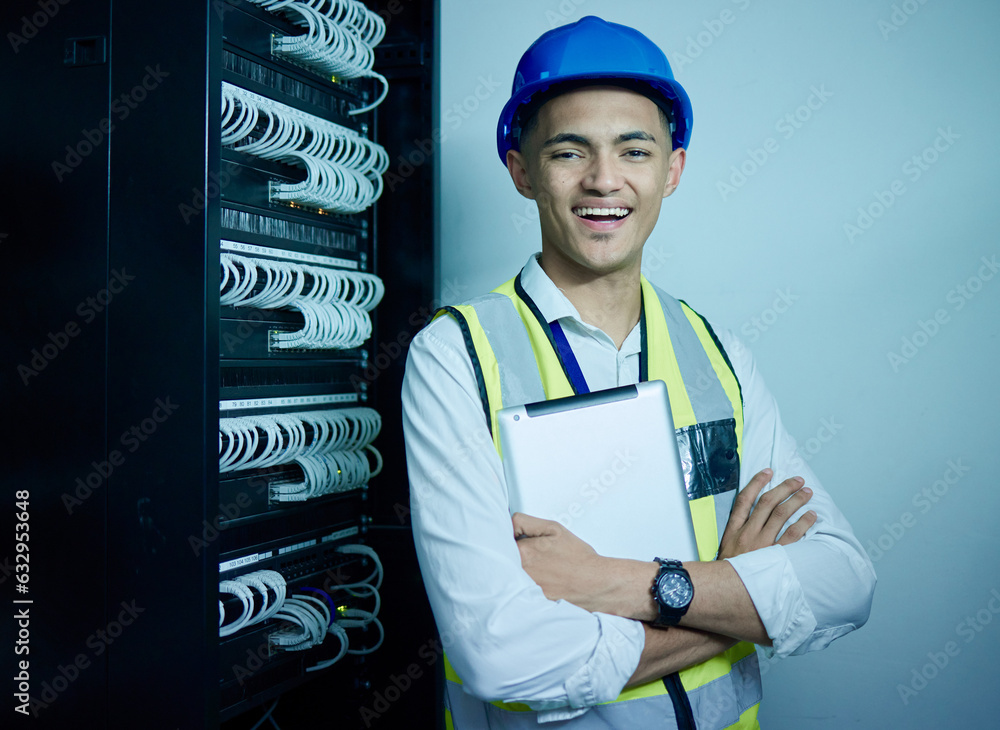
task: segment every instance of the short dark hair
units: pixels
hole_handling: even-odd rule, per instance
[[[658,108],[661,122],[673,147],[672,135],[674,127],[671,108],[668,100],[648,84],[630,80],[608,79],[610,80],[586,79],[565,82],[551,86],[531,97],[528,102],[520,107],[515,115],[512,127],[512,135],[515,150],[523,150],[523,145],[537,125],[538,113],[544,104],[565,93],[590,86],[617,86],[640,94],[651,100]]]

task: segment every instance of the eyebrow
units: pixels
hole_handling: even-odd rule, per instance
[[[656,142],[655,136],[647,132],[636,130],[637,131],[628,132],[621,135],[615,140],[616,144],[619,144],[624,142],[638,140],[643,141]]]
[[[590,145],[589,141],[584,137],[580,135],[571,133],[560,133],[549,139],[543,143],[542,148],[564,143],[573,143],[586,146]]]
[[[572,143],[587,146],[591,146],[590,141],[585,137],[581,135],[572,133],[560,133],[542,143],[542,149],[547,147],[564,143]],[[621,134],[614,141],[615,145],[635,140],[643,141],[656,142],[655,136],[645,131],[636,130]]]

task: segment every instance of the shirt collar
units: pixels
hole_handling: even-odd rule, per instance
[[[532,299],[547,322],[570,318],[577,325],[580,332],[605,342],[614,348],[614,343],[608,335],[598,328],[584,322],[575,307],[560,289],[559,290],[541,267],[538,260],[541,254],[537,253],[530,256],[521,273],[521,284],[526,294]],[[640,327],[637,325],[625,340],[620,351],[621,356],[638,353],[641,348]]]
[[[545,319],[549,322],[569,317],[583,324],[578,312],[562,291],[558,289],[541,267],[538,261],[539,253],[531,255],[521,272],[521,284],[527,294],[535,303]]]

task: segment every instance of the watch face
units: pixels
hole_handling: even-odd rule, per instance
[[[672,608],[680,608],[688,605],[693,597],[693,590],[690,582],[684,575],[677,573],[667,573],[659,583],[658,590],[661,601]]]

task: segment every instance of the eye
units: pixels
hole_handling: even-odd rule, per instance
[[[554,152],[551,156],[552,159],[577,159],[581,156],[577,152],[569,150]]]
[[[632,159],[640,159],[650,157],[650,153],[648,151],[641,149],[633,149],[626,151],[625,156]]]

